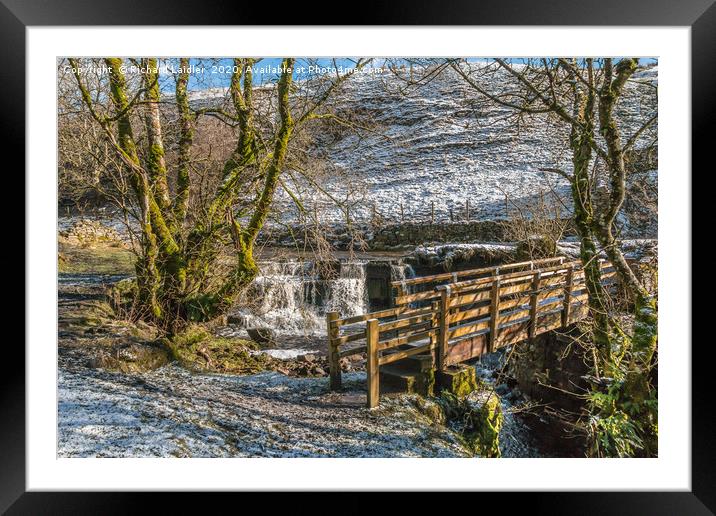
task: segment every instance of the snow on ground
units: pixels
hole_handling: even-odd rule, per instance
[[[265,373],[249,376],[192,374],[173,364],[150,373],[134,375],[75,368],[59,368],[59,424],[58,455],[62,457],[354,457],[458,457],[467,455],[453,433],[442,427],[433,426],[404,400],[386,398],[379,410],[369,411],[363,407],[365,396],[358,390],[365,381],[364,373],[344,374],[345,384],[356,389],[353,397],[328,393],[326,378],[290,378],[278,373]]]

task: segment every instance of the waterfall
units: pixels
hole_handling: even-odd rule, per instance
[[[325,332],[325,315],[327,311],[337,311],[344,317],[366,312],[368,304],[366,284],[366,262],[351,261],[337,262],[328,267],[309,260],[291,260],[287,261],[268,261],[259,263],[260,273],[245,295],[237,314],[241,320],[244,327],[267,327],[285,334],[316,334]]]
[[[415,278],[416,274],[413,268],[410,264],[406,264],[401,260],[396,264],[391,264],[391,281],[399,281],[403,282],[408,279]],[[407,287],[405,292],[412,293],[412,287]]]

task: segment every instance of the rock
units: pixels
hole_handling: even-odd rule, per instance
[[[270,345],[276,343],[276,334],[272,329],[268,328],[247,328],[248,335],[251,339],[259,344],[264,345]]]
[[[314,373],[315,375],[326,376],[327,373],[326,372],[323,368],[319,367],[318,367],[314,369]]]
[[[499,384],[495,389],[495,390],[498,394],[502,396],[506,395],[510,392],[509,388],[506,384],[502,383],[504,384]]]
[[[479,402],[480,407],[470,413],[470,420],[471,431],[467,433],[466,438],[476,452],[483,457],[501,457],[499,446],[499,434],[503,421],[503,416],[500,404],[499,397],[487,391],[482,391]]]
[[[444,371],[438,371],[436,375],[437,383],[441,390],[445,390],[453,394],[459,398],[463,398],[478,388],[475,368],[464,365],[450,367]]]
[[[413,399],[413,403],[417,410],[429,418],[434,424],[443,425],[446,423],[446,416],[442,406],[434,401],[425,398],[421,396],[417,396]]]
[[[93,368],[99,368],[124,372],[125,373],[133,373],[149,371],[156,369],[166,364],[172,359],[168,349],[162,346],[149,343],[132,343],[128,345],[124,344],[103,350],[90,359],[88,365]]]
[[[300,362],[310,363],[315,362],[317,358],[316,355],[312,354],[304,354],[306,355],[301,355],[296,358]]]
[[[243,326],[245,319],[242,315],[238,314],[229,314],[227,317],[227,324],[230,325]]]

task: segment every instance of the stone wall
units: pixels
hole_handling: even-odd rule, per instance
[[[354,224],[350,228],[343,224],[336,224],[320,228],[319,234],[324,238],[337,250],[346,250],[352,245],[356,246],[362,241],[368,248],[363,250],[379,251],[410,248],[420,245],[436,243],[498,242],[508,240],[505,225],[500,221],[480,221],[445,223],[400,223],[377,226],[366,224]],[[263,243],[276,246],[294,247],[308,245],[315,231],[300,225],[295,225],[290,227],[263,231],[258,239]]]
[[[508,366],[508,373],[514,380],[521,391],[535,401],[572,412],[579,412],[583,404],[583,400],[577,396],[566,393],[582,394],[588,386],[583,376],[589,373],[588,361],[579,345],[571,341],[570,337],[554,332],[548,332],[519,344],[510,358]]]

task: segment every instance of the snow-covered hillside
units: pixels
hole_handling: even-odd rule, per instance
[[[345,131],[318,138],[317,156],[323,161],[327,156],[329,173],[321,181],[321,187],[335,199],[346,200],[350,190],[350,218],[366,221],[372,216],[374,207],[385,219],[400,219],[401,206],[406,220],[427,220],[433,207],[436,220],[447,220],[451,209],[456,217],[462,217],[469,201],[471,219],[496,219],[506,216],[506,196],[521,205],[532,205],[541,192],[555,192],[564,199],[568,212],[571,198],[566,180],[553,173],[543,172],[539,168],[571,169],[567,128],[556,119],[541,115],[524,117],[515,125],[514,112],[487,101],[453,71],[446,70],[424,87],[415,89],[407,95],[397,91],[404,85],[392,72],[355,74],[344,86],[331,107],[339,114],[357,114],[373,124],[370,132]],[[634,75],[617,110],[625,140],[650,116],[650,108],[641,105],[635,94],[639,82],[657,83],[658,67],[653,66]],[[286,182],[302,199],[308,209],[317,204],[323,218],[344,221],[345,215],[326,194],[317,192],[315,187],[297,184],[286,177]],[[281,189],[276,198],[282,220],[291,219],[298,211],[289,195]],[[192,92],[194,102],[203,104],[227,94],[224,88]],[[492,74],[492,88],[501,88],[516,80],[504,72]],[[657,174],[654,170],[646,179],[656,183]]]
[[[425,218],[434,202],[436,217],[446,219],[451,208],[461,216],[464,212],[465,201],[469,201],[471,217],[476,219],[499,218],[505,215],[505,196],[530,204],[540,191],[556,191],[571,202],[566,181],[557,175],[538,170],[547,167],[571,170],[571,158],[566,148],[568,135],[564,125],[543,115],[524,118],[517,127],[511,110],[485,101],[453,72],[446,71],[427,86],[416,90],[407,96],[397,92],[398,80],[392,73],[355,75],[347,84],[335,107],[338,111],[368,113],[376,124],[376,132],[362,135],[349,134],[331,145],[330,160],[345,176],[323,185],[339,199],[345,192],[345,180],[349,179],[357,189],[364,188],[364,199],[356,204],[351,216],[369,218],[374,203],[380,213],[391,218],[399,218],[401,202],[405,218]],[[636,84],[631,83],[618,112],[626,138],[641,125],[649,114],[635,99]],[[635,80],[656,82],[658,69],[654,67],[637,73]],[[497,75],[497,79],[508,81],[509,77]],[[340,212],[333,210],[333,215],[340,218]]]

